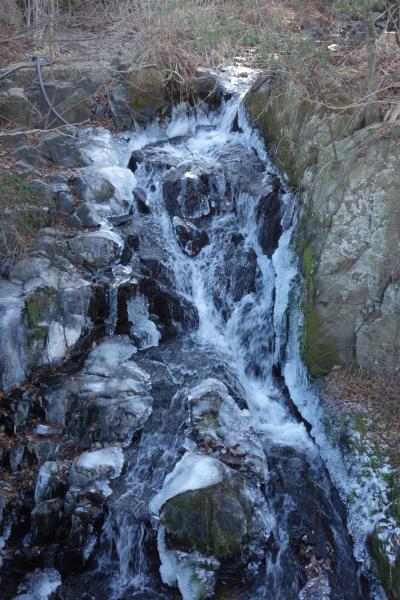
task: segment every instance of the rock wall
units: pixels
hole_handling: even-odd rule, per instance
[[[396,165],[400,145],[400,127],[391,123],[377,123],[365,128],[358,113],[348,108],[346,98],[332,92],[326,94],[324,106],[310,101],[306,87],[275,77],[259,79],[245,99],[248,113],[269,144],[271,158],[300,191],[302,214],[298,237],[298,244],[305,284],[304,307],[303,355],[311,374],[315,376],[324,375],[337,365],[354,364],[373,372],[394,372],[400,369],[399,337],[400,329],[400,206],[399,200],[400,172]]]

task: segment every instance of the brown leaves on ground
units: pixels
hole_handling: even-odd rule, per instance
[[[353,417],[361,413],[373,423],[371,434],[376,441],[387,447],[392,457],[394,467],[400,467],[400,374],[386,374],[382,375],[362,372],[356,374],[343,370],[332,372],[325,380],[325,391],[327,395],[334,399],[344,414]]]

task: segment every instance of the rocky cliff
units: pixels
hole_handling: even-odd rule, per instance
[[[311,100],[306,87],[275,76],[258,80],[251,90],[246,101],[248,113],[267,141],[272,159],[299,190],[303,205],[298,240],[305,286],[304,305],[303,355],[310,373],[316,377],[325,374],[337,365],[357,365],[372,372],[397,372],[400,367],[399,341],[400,321],[400,235],[400,206],[399,201],[400,173],[397,167],[400,137],[400,127],[393,123],[376,123],[364,128],[359,111],[350,107],[346,98],[333,91],[327,92],[320,103]]]

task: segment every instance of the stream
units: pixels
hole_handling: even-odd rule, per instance
[[[52,561],[16,595],[16,599],[170,599],[199,600],[209,598],[236,600],[359,600],[373,597],[354,557],[353,542],[348,532],[346,509],[330,477],[308,427],[290,395],[287,382],[291,304],[298,301],[294,290],[300,283],[297,258],[292,243],[298,217],[295,197],[269,160],[264,145],[248,123],[242,105],[249,79],[225,76],[226,93],[221,108],[209,112],[200,107],[178,106],[168,126],[153,125],[138,134],[127,134],[114,153],[115,165],[129,168],[135,179],[135,207],[130,218],[117,217],[105,221],[102,227],[122,237],[128,252],[102,276],[109,278],[109,305],[102,344],[109,342],[109,353],[131,346],[136,368],[148,375],[151,385],[152,409],[143,426],[123,448],[124,466],[121,475],[113,479],[99,538],[89,543],[91,557],[84,569],[64,569],[61,588]],[[199,549],[193,553],[179,528],[169,534],[165,506],[172,497],[226,483],[251,505],[241,549],[204,560]],[[219,499],[237,529],[243,527],[230,492]],[[109,444],[102,438],[99,445],[88,445],[92,450]],[[123,381],[124,369],[115,376]],[[73,376],[80,378],[81,364]],[[54,383],[47,381],[46,394]]]

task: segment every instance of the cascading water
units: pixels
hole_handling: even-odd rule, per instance
[[[167,475],[173,472],[182,457],[195,456],[196,445],[188,435],[188,396],[193,388],[212,378],[224,384],[250,424],[248,436],[256,435],[260,462],[257,491],[259,504],[269,512],[261,518],[259,547],[253,551],[257,558],[243,570],[226,565],[217,573],[215,597],[284,600],[306,599],[357,600],[370,597],[362,586],[346,525],[346,514],[313,441],[288,394],[280,374],[285,371],[290,292],[299,272],[291,241],[296,222],[294,200],[268,158],[263,145],[248,125],[241,103],[248,81],[234,78],[221,110],[211,113],[179,106],[167,128],[155,126],[134,138],[119,154],[120,166],[129,163],[134,172],[137,189],[143,191],[148,211],[144,230],[138,221],[126,227],[124,234],[148,244],[145,266],[154,271],[154,253],[159,258],[156,267],[159,281],[168,281],[196,315],[192,333],[180,327],[187,317],[182,303],[171,311],[174,336],[167,333],[160,339],[152,313],[163,313],[163,306],[150,306],[143,292],[127,299],[124,319],[119,312],[117,290],[111,292],[112,313],[107,324],[107,334],[131,333],[123,323],[129,323],[138,349],[134,360],[152,376],[153,411],[138,440],[125,451],[126,470],[111,496],[96,569],[71,580],[70,589],[87,590],[96,598],[179,598],[179,593],[167,585],[175,582],[185,600],[203,598],[188,584],[187,567],[174,560],[166,548],[164,534],[156,507]],[[119,280],[128,289],[136,285],[134,260],[125,264]],[[183,480],[195,476],[197,465],[191,462],[191,470],[183,471]],[[146,227],[153,235],[147,243]],[[234,432],[240,425],[234,422],[230,426]]]

